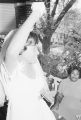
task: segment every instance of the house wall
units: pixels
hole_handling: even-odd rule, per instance
[[[15,10],[14,4],[12,4],[0,3],[0,34],[7,33],[8,32],[16,27],[16,23]]]

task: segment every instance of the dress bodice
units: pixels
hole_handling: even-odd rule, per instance
[[[45,80],[42,69],[38,61],[37,62],[33,64],[34,69],[36,73],[36,78],[34,79],[28,77],[22,72],[24,68],[24,63],[22,62],[20,63],[18,62],[16,67],[12,74],[10,75],[5,66],[6,65],[2,65],[2,69],[1,67],[3,79],[4,83],[3,83],[6,90],[4,90],[8,92],[6,92],[7,96],[8,97],[12,96],[9,94],[13,93],[10,91],[14,91],[14,93],[17,93],[18,91],[18,94],[22,92],[20,91],[27,93],[25,94],[30,94],[31,91],[33,95],[37,94],[41,95],[40,94],[41,89],[44,87],[44,82]],[[31,90],[32,88],[32,92]]]

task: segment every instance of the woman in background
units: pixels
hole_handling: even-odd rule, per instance
[[[55,100],[55,108],[54,108],[56,112],[57,113],[65,119],[63,120],[80,120],[81,118],[81,69],[80,67],[75,65],[71,65],[68,70],[68,75],[70,76],[66,79],[62,80],[61,85],[60,83],[59,88],[55,98],[56,102]]]
[[[42,15],[44,13],[45,9],[44,3],[40,2],[42,3],[37,2],[39,3],[34,3],[32,6],[33,11],[29,17],[19,29],[15,31],[10,32],[8,36],[5,38],[7,39],[3,46],[1,54],[1,71],[3,79],[3,82],[2,80],[9,102],[8,111],[6,120],[55,120],[55,118],[53,114],[50,110],[49,108],[40,96],[41,92],[40,94],[41,89],[42,89],[47,86],[41,67],[37,58],[37,56],[38,52],[34,41],[36,40],[35,33],[33,36],[29,33],[33,30],[34,25],[39,19]]]

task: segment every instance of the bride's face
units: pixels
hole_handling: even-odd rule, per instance
[[[23,53],[22,53],[22,57],[26,61],[30,63],[33,63],[37,61],[37,49],[35,45],[35,43],[31,42],[32,39],[31,40],[29,39],[28,41],[30,42],[26,44],[26,46],[25,46],[25,50],[23,51]],[[28,44],[31,43],[29,46]],[[30,40],[30,41],[29,40]]]
[[[24,51],[22,55],[24,59],[28,62],[35,62],[37,58],[35,47],[36,46],[28,46],[26,51]]]
[[[35,41],[32,37],[30,38],[29,38],[26,44],[26,46],[32,45],[31,46],[35,45]]]

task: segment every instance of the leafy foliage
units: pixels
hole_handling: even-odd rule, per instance
[[[64,45],[64,50],[62,54],[60,55],[62,56],[59,56],[51,54],[51,53],[46,56],[47,55],[39,55],[41,56],[42,66],[45,72],[49,73],[55,76],[57,76],[61,78],[63,78],[67,77],[67,68],[72,64],[79,64],[81,67],[81,34],[80,36],[81,32],[81,27],[80,29],[81,23],[81,13],[80,13],[76,10],[70,10],[65,16],[61,23],[57,29],[55,33],[54,31],[53,38],[51,38],[55,40],[55,35],[57,35],[56,40],[57,38],[57,44],[60,44],[62,40],[63,45],[62,43],[63,47]],[[52,39],[53,43],[54,44],[55,44],[53,40]],[[60,37],[60,38],[58,37],[59,35]]]

